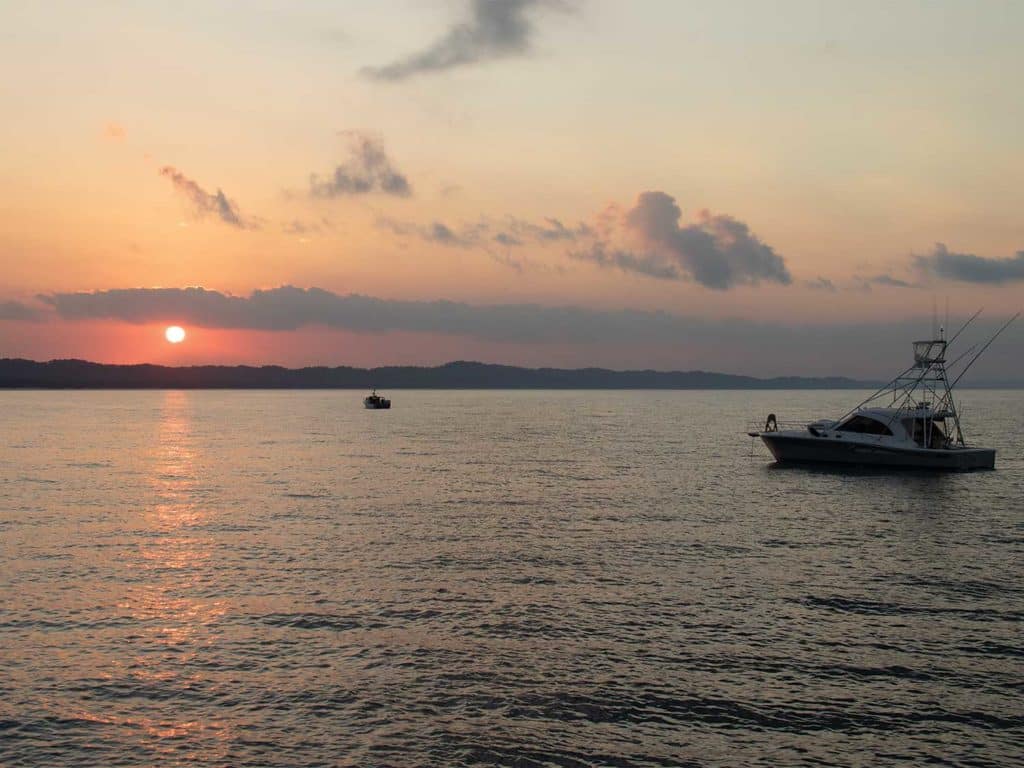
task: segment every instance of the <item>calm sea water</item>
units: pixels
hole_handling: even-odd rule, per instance
[[[772,468],[766,450],[743,435],[749,421],[835,415],[857,400],[851,392],[395,392],[391,412],[365,412],[358,392],[2,392],[0,403],[0,766],[820,765],[1021,765],[1024,742],[1024,392],[964,391],[968,437],[999,448],[996,472],[951,475],[858,473]]]

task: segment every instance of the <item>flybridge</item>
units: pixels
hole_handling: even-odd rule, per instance
[[[914,364],[890,383],[891,403],[894,419],[909,417],[922,423],[920,429],[925,447],[929,447],[930,439],[934,434],[931,422],[941,422],[945,424],[948,418],[952,423],[952,429],[945,432],[946,438],[961,446],[965,445],[964,439],[946,367],[946,355],[948,343],[943,337],[945,332],[940,328],[940,338],[913,342]],[[870,400],[857,407],[862,409]]]
[[[944,363],[947,343],[944,339],[939,340],[923,341],[917,341],[913,342],[915,367],[925,368],[931,365]],[[943,333],[942,328],[939,333]]]

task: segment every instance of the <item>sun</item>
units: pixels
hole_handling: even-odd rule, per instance
[[[164,336],[169,343],[176,344],[182,342],[186,336],[185,330],[179,326],[171,326],[166,328]]]

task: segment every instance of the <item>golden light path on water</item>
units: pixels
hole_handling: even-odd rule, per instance
[[[225,600],[203,598],[200,575],[210,566],[211,550],[209,538],[204,531],[213,516],[202,502],[202,458],[197,456],[189,392],[166,391],[160,404],[154,444],[146,457],[150,501],[142,511],[143,531],[135,565],[140,578],[127,589],[126,599],[119,607],[128,611],[143,630],[135,652],[128,655],[122,674],[135,681],[139,691],[160,690],[168,694],[203,688],[200,656],[211,651],[220,634],[216,626],[225,613]],[[150,749],[166,758],[187,762],[190,756],[179,749],[181,741],[203,743],[203,756],[225,758],[231,730],[223,721],[196,716],[186,710],[173,718],[165,711],[156,716],[140,718],[136,725],[146,734]]]

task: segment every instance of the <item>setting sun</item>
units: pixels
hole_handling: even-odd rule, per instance
[[[165,329],[165,337],[168,342],[175,344],[182,342],[186,336],[185,330],[179,326],[171,326]]]

